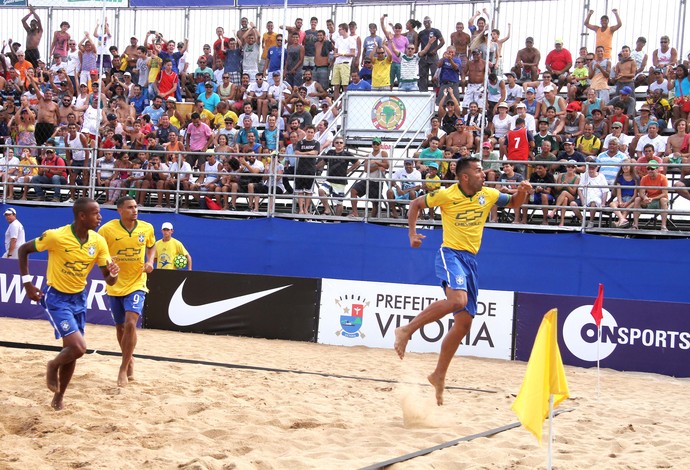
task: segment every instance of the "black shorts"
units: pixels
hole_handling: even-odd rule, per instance
[[[359,180],[353,185],[352,189],[356,191],[358,196],[368,195],[369,198],[380,198],[380,193],[381,181]]]
[[[269,192],[269,188],[270,187],[265,184],[262,184],[255,186],[254,191],[257,194],[268,194]],[[283,190],[279,187],[275,187],[275,194],[279,195],[283,194]]]
[[[294,187],[295,191],[301,191],[303,192],[312,193],[315,179],[315,176],[308,176],[296,175],[295,180],[295,185]]]

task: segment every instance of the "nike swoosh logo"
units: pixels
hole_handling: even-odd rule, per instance
[[[193,325],[242,306],[281,290],[291,286],[289,285],[245,295],[233,298],[195,306],[187,304],[183,297],[183,288],[186,282],[186,278],[176,290],[171,299],[168,312],[170,320],[175,324],[179,326],[188,326]]]
[[[124,238],[125,237],[121,237],[117,238],[116,236],[115,241],[118,241]]]

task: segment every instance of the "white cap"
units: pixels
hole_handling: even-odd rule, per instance
[[[163,223],[161,229],[164,230],[166,229],[173,230],[173,226],[172,223],[168,222],[164,222],[166,223]]]
[[[4,215],[16,215],[16,210],[13,208],[9,208],[5,210]]]

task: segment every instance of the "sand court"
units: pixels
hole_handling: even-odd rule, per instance
[[[119,356],[88,354],[80,359],[61,412],[50,409],[51,394],[45,386],[45,364],[56,352],[0,347],[0,469],[85,468],[281,469],[286,468],[359,468],[516,422],[510,407],[524,375],[526,363],[462,357],[452,363],[448,376],[445,406],[438,408],[425,378],[435,364],[437,355],[408,353],[401,362],[393,350],[329,346],[307,343],[192,334],[140,329],[136,355],[204,361],[217,365],[136,358],[135,381],[125,388],[116,387]],[[574,409],[555,418],[554,468],[690,468],[690,438],[686,430],[690,417],[688,380],[655,375],[601,370],[601,398],[596,397],[596,370],[565,366],[572,397],[560,407]],[[546,446],[539,447],[531,433],[516,427],[487,438],[479,438],[400,463],[389,468],[496,469],[546,468]],[[59,346],[47,321],[0,318],[0,341]],[[88,324],[86,337],[89,350],[118,351],[114,328]]]

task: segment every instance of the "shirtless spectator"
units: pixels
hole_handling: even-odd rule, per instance
[[[512,70],[517,76],[519,82],[532,81],[536,81],[539,76],[538,66],[541,59],[539,50],[533,46],[534,42],[533,37],[527,37],[525,41],[525,48],[519,50],[516,56],[515,64]]]
[[[622,22],[618,13],[618,10],[614,8],[611,12],[616,16],[617,24],[612,26],[609,25],[609,18],[607,15],[603,15],[600,19],[600,26],[596,26],[590,23],[590,20],[594,12],[593,10],[589,10],[589,11],[584,24],[586,28],[596,32],[595,33],[596,47],[602,46],[604,49],[604,57],[609,59],[611,58],[613,33],[622,27]]]
[[[58,105],[53,100],[53,91],[47,88],[45,92],[41,92],[41,88],[34,77],[30,77],[31,84],[33,85],[38,101],[38,112],[35,130],[36,145],[41,146],[51,137],[60,121],[60,117]]]
[[[468,46],[470,42],[471,38],[469,34],[464,31],[464,23],[460,21],[456,23],[455,30],[451,35],[450,38],[451,45],[456,48],[457,57],[461,59],[463,66],[468,60]]]
[[[26,16],[22,18],[22,24],[27,34],[26,43],[26,51],[25,49],[26,59],[37,69],[40,56],[39,47],[43,32],[43,28],[41,22],[32,5],[29,5],[29,12]],[[33,16],[33,19],[27,24],[28,19]]]
[[[567,79],[570,69],[574,63],[570,52],[563,47],[563,40],[559,38],[555,40],[555,47],[547,56],[545,60],[546,69],[551,73],[558,92],[556,93],[560,93],[560,88],[567,84]]]
[[[329,55],[333,50],[333,44],[330,40],[326,40],[326,32],[320,29],[317,33],[317,39],[314,45],[314,50],[315,54],[314,59],[314,65],[313,76],[315,81],[319,83],[324,90],[328,89],[330,85],[329,80],[329,66],[330,64]]]
[[[462,108],[466,110],[471,102],[484,103],[484,95],[483,88],[486,63],[481,57],[481,51],[476,49],[471,52],[471,58],[463,68],[462,75],[463,82],[466,83],[466,89],[462,104]]]
[[[441,138],[439,146],[442,148],[450,149],[454,154],[459,152],[459,149],[464,146],[469,150],[474,150],[474,137],[471,131],[467,129],[462,118],[457,118],[455,124],[455,131],[445,135]]]
[[[614,69],[616,86],[616,93],[619,93],[624,87],[628,87],[634,90],[635,85],[634,80],[637,73],[637,66],[634,60],[630,56],[631,52],[629,46],[623,46],[621,50],[619,62],[616,65]]]

